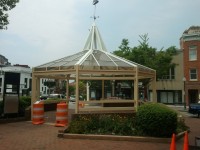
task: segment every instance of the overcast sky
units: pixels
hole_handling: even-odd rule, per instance
[[[14,9],[9,12],[9,17],[10,23],[7,30],[0,30],[0,54],[6,57],[11,64],[25,64],[34,67],[78,52],[83,49],[87,37],[93,21],[90,17],[93,16],[94,11],[94,7],[92,4],[92,0],[21,0]],[[99,0],[96,11],[96,15],[100,17],[95,21],[108,51],[111,52],[117,50],[123,38],[128,38],[131,47],[138,46],[139,35],[143,35],[148,33],[149,41],[149,45],[158,49],[164,48],[165,49],[171,46],[175,46],[180,49],[179,39],[184,31],[193,25],[200,26],[200,18],[199,14],[200,4],[200,0],[119,0]]]

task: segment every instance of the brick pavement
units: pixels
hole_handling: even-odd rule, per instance
[[[34,125],[30,122],[18,122],[16,123],[0,124],[0,150],[95,150],[134,150],[132,149],[139,150],[169,150],[170,143],[159,143],[139,142],[117,141],[93,140],[66,139],[58,138],[57,136],[58,130],[65,128],[61,127],[55,127],[52,125],[42,124],[44,125]],[[190,145],[194,145],[194,137],[200,134],[200,118],[188,117],[188,115],[185,119],[187,124],[191,127],[191,132],[189,135],[189,141]],[[177,142],[177,150],[182,150],[183,142],[183,138]]]

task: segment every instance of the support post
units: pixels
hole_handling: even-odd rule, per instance
[[[76,101],[75,112],[76,114],[80,111],[78,110],[79,108],[79,66],[78,65],[74,66],[76,67],[76,96],[75,94]]]
[[[152,83],[152,87],[153,97],[153,102],[157,102],[157,98],[156,87],[156,75],[153,79]]]
[[[69,95],[70,97],[69,92],[69,78],[67,76],[66,85],[66,100],[69,101]]]
[[[87,89],[86,87],[87,91],[87,101],[89,101],[89,99],[90,95],[89,97],[90,89],[89,91],[90,86],[88,82],[87,83],[86,85]]]
[[[134,95],[135,105],[135,109],[137,113],[138,107],[138,90],[139,92],[138,87],[138,67],[136,67],[136,70],[134,84]]]

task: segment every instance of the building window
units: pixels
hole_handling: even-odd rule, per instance
[[[27,80],[28,82],[27,78],[24,78],[24,85],[25,83],[24,88],[27,88]]]
[[[32,79],[29,79],[29,87],[31,90],[32,86]]]
[[[169,71],[170,75],[170,79],[175,79],[175,67],[174,66],[170,68],[170,73]]]
[[[167,73],[167,75],[163,75],[162,78],[162,80],[170,80],[175,79],[175,66],[171,67]]]
[[[197,46],[189,46],[189,61],[192,61],[197,60]]]
[[[0,88],[2,85],[2,78],[0,78]]]
[[[190,80],[197,80],[197,69],[190,69]]]

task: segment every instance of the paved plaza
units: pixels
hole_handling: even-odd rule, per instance
[[[12,123],[4,124],[0,124],[0,150],[134,150],[132,149],[139,150],[169,150],[170,144],[168,143],[155,143],[143,142],[113,141],[99,140],[63,139],[57,137],[58,130],[65,129],[64,127],[55,127],[53,122],[49,121],[52,119],[46,116],[46,123],[42,125],[34,125],[29,121]],[[186,124],[191,127],[191,131],[189,134],[189,144],[194,146],[195,136],[200,136],[200,119],[181,110],[183,108],[178,108],[185,117]],[[182,150],[183,146],[183,139],[177,141],[177,150]]]

